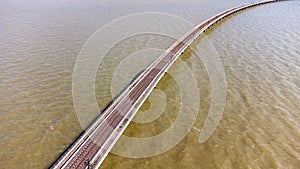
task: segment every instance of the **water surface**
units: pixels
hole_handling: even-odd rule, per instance
[[[171,150],[158,156],[142,159],[132,159],[110,154],[100,168],[245,168],[297,168],[300,164],[300,100],[300,51],[299,13],[300,5],[297,0],[266,5],[236,14],[219,23],[194,43],[202,52],[203,58],[210,54],[203,39],[209,39],[223,63],[226,75],[227,87],[227,99],[223,118],[216,131],[208,141],[202,144],[198,143],[199,133],[204,123],[209,110],[211,95],[209,76],[201,60],[191,51],[186,52],[180,57],[189,67],[197,79],[200,97],[198,117],[193,129],[183,141]],[[72,75],[75,63],[80,50],[88,38],[100,27],[116,18],[138,12],[164,12],[185,18],[196,25],[207,18],[219,12],[248,1],[174,1],[143,1],[136,2],[129,0],[120,2],[102,1],[37,1],[5,0],[0,3],[0,95],[0,160],[1,168],[46,168],[57,158],[82,130],[77,118],[72,99]],[[177,117],[181,100],[179,88],[172,76],[167,74],[156,87],[165,93],[167,100],[166,108],[163,115],[153,122],[148,124],[132,123],[124,133],[129,136],[146,137],[162,132],[168,128]],[[123,54],[118,55],[118,50],[126,54],[132,44],[146,45],[147,40],[155,38],[155,35],[145,35],[138,37],[133,37],[108,54],[108,58],[114,58],[117,64],[106,60],[106,71],[98,70],[96,81],[96,91],[98,104],[102,109],[112,99],[111,82],[118,63],[122,61]],[[173,41],[169,37],[160,42],[166,49]],[[148,99],[139,113],[150,108]],[[133,65],[129,70],[138,68]],[[175,65],[171,70],[176,71]]]

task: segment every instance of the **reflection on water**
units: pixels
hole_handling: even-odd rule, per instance
[[[213,136],[203,144],[198,143],[199,135],[209,110],[211,95],[209,77],[201,60],[190,49],[180,57],[189,67],[197,80],[201,99],[199,103],[200,108],[195,126],[185,139],[169,151],[158,156],[142,159],[132,159],[110,154],[101,168],[293,168],[300,166],[300,100],[300,51],[299,15],[300,5],[298,1],[272,4],[245,11],[227,19],[207,32],[206,36],[215,47],[223,63],[227,79],[227,101],[222,120]],[[79,1],[64,1],[34,1],[30,2],[20,1],[0,1],[0,82],[0,112],[0,162],[1,168],[46,168],[72,141],[82,131],[73,107],[71,86],[73,69],[79,51],[88,37],[103,24],[121,16],[135,12],[148,11],[161,11],[184,17],[196,24],[208,17],[229,7],[244,3],[243,1],[227,3],[223,2],[192,1],[171,3],[167,2],[140,2],[135,5],[123,2],[115,9],[111,2],[83,2]],[[166,94],[167,102],[165,113],[152,123],[144,124],[133,122],[124,133],[129,136],[147,137],[164,131],[173,123],[179,111],[180,94],[178,86],[168,73],[156,87]],[[98,104],[103,108],[111,99],[111,80],[117,65],[107,60],[107,67],[112,68],[98,71],[96,82]],[[200,37],[195,43],[204,57],[209,53]],[[164,48],[168,47],[173,41],[167,38],[161,42]],[[148,99],[140,110],[147,111],[150,107]],[[118,53],[111,53],[119,63],[122,59],[118,58]],[[125,45],[119,49],[125,52],[129,48]],[[127,69],[135,69],[134,65]]]

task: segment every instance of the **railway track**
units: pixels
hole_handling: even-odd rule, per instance
[[[280,0],[268,0],[244,5],[227,10],[212,17],[203,22],[194,28],[177,41],[168,49],[131,83],[105,110],[101,114],[74,142],[57,160],[50,168],[53,169],[64,168],[81,169],[94,168],[98,168],[101,164],[113,146],[129,124],[137,111],[162,77],[186,48],[202,33],[211,26],[220,20],[232,14],[245,9],[259,5],[275,2]]]

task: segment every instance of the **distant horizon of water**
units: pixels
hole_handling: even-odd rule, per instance
[[[211,93],[210,80],[206,69],[201,60],[191,52],[186,52],[180,57],[194,74],[198,83],[200,99],[198,116],[194,128],[177,146],[163,154],[149,158],[135,159],[118,156],[110,153],[100,168],[150,168],[189,168],[193,169],[228,168],[297,168],[300,164],[300,43],[300,14],[300,1],[286,1],[257,7],[230,16],[212,27],[205,36],[214,47],[221,60],[225,70],[227,86],[227,97],[223,117],[216,131],[206,143],[199,144],[198,139],[210,107]],[[130,14],[145,12],[161,12],[181,17],[196,25],[216,14],[232,7],[251,2],[246,0],[224,1],[193,0],[183,1],[137,1],[127,0],[118,2],[114,1],[76,0],[50,1],[2,0],[0,4],[0,112],[0,168],[48,168],[83,130],[77,118],[73,103],[72,92],[72,77],[75,63],[81,49],[89,37],[98,29],[111,21]],[[131,123],[124,134],[133,137],[147,137],[162,132],[171,126],[179,111],[180,95],[179,88],[175,81],[167,74],[157,86],[167,97],[167,104],[164,114],[155,121],[148,124]],[[99,68],[96,80],[96,97],[100,108],[103,109],[112,99],[111,83],[117,63],[122,62],[121,54],[129,51],[130,45],[145,43],[156,36],[147,35],[134,37],[119,45],[117,49],[107,54],[107,60],[104,60],[105,66]],[[204,58],[209,55],[204,39],[200,38],[193,43],[201,50]],[[139,113],[150,108],[149,101],[146,101]],[[167,46],[173,44],[167,37],[162,43]],[[135,70],[137,65],[123,69],[128,71]],[[176,72],[176,67],[170,68]],[[113,58],[116,63],[110,62]]]

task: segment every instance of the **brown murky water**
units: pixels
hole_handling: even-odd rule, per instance
[[[199,132],[203,126],[211,104],[211,90],[210,79],[207,70],[197,55],[190,50],[186,51],[180,58],[188,66],[196,79],[200,97],[198,117],[191,131],[180,143],[170,150],[157,156],[139,159],[118,156],[111,153],[100,168],[208,168],[298,168],[300,164],[300,52],[300,21],[300,1],[293,1],[266,5],[239,13],[219,23],[194,42],[201,52],[202,57],[209,57],[211,51],[206,47],[207,39],[215,49],[214,53],[220,57],[225,70],[227,86],[227,97],[223,117],[212,137],[205,143],[199,144]],[[168,13],[185,18],[196,25],[207,18],[228,8],[247,2],[243,1],[226,2],[222,1],[198,1],[166,2],[154,1],[133,2],[129,0],[125,2],[69,1],[4,1],[0,2],[0,95],[0,164],[1,168],[47,168],[82,130],[77,118],[72,99],[72,75],[77,56],[85,42],[97,29],[116,18],[133,13],[151,11]],[[124,134],[133,137],[149,137],[167,130],[173,123],[178,115],[182,101],[179,85],[171,74],[166,74],[155,90],[164,92],[166,104],[162,115],[154,121],[147,124],[132,122]],[[107,58],[99,69],[96,80],[96,97],[101,109],[111,100],[115,91],[111,89],[115,71],[130,50],[129,46],[133,44],[147,45],[150,38],[154,43],[156,35],[144,35],[131,38],[107,54]],[[159,106],[150,105],[151,99],[148,99],[138,113],[142,113],[148,110],[159,111]],[[160,37],[161,48],[166,48],[172,44],[172,39]],[[133,72],[141,67],[133,65],[119,70]],[[134,62],[134,57],[141,56],[137,54],[127,60]],[[169,70],[176,73],[176,65]],[[114,58],[115,63],[109,61]],[[185,113],[192,111],[188,109]]]

